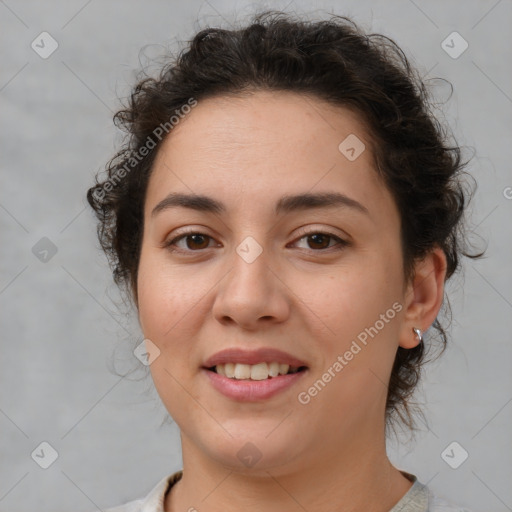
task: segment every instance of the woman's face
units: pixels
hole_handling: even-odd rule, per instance
[[[186,449],[228,467],[263,469],[323,463],[341,451],[364,449],[361,443],[382,437],[388,378],[398,345],[415,336],[404,324],[404,312],[411,299],[403,281],[399,215],[394,201],[374,169],[367,133],[356,114],[313,98],[285,92],[259,92],[249,97],[204,99],[174,128],[159,150],[147,190],[143,238],[138,278],[139,320],[151,354],[160,351],[150,366],[156,388],[168,411],[179,426]],[[233,379],[206,369],[212,356],[228,349],[239,349],[220,358],[241,379]],[[307,368],[293,375],[266,377],[288,361]],[[167,201],[167,207],[154,208],[171,194],[207,196],[208,201]],[[331,202],[290,198],[331,194]],[[267,367],[232,366],[236,363],[274,363]],[[181,236],[172,246],[164,245]],[[270,353],[273,348],[286,354]]]

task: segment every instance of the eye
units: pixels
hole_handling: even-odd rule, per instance
[[[168,249],[172,252],[190,253],[191,252],[199,252],[203,249],[211,247],[210,242],[215,239],[206,234],[194,231],[190,231],[182,234],[164,243],[163,247]],[[341,250],[351,244],[332,233],[319,231],[311,231],[304,234],[294,242],[296,244],[305,239],[308,246],[304,248],[317,252],[322,252],[334,248],[334,250]],[[179,243],[186,244],[180,246]]]
[[[173,252],[186,252],[188,251],[197,252],[196,249],[203,249],[208,248],[209,240],[213,240],[213,238],[209,236],[202,233],[196,232],[191,231],[180,235],[179,236],[164,243],[164,246]],[[176,244],[181,241],[185,241],[185,247],[181,247]]]
[[[306,249],[314,249],[314,252],[318,252],[326,250],[336,246],[336,245],[340,246],[336,250],[340,250],[345,247],[350,245],[350,243],[333,234],[328,232],[316,231],[310,231],[309,233],[305,233],[303,236],[298,239],[298,241],[305,240],[309,247],[306,247]],[[334,244],[330,245],[334,240]]]

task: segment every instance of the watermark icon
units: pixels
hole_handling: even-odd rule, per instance
[[[350,348],[341,355],[338,355],[336,361],[324,372],[320,378],[315,381],[313,385],[309,387],[306,391],[301,391],[297,396],[299,403],[303,405],[307,405],[313,397],[317,396],[336,375],[339,374],[368,343],[368,335],[372,338],[378,334],[385,326],[391,320],[403,309],[403,305],[396,301],[384,314],[380,314],[379,320],[376,321],[373,326],[366,328],[358,334],[357,339],[352,341]]]
[[[50,57],[57,49],[59,45],[57,41],[47,32],[43,31],[31,42],[31,47],[42,59],[46,59]]]
[[[467,459],[469,454],[458,442],[454,441],[445,448],[441,454],[441,458],[453,469],[456,469],[462,465]]]
[[[144,366],[149,366],[159,357],[161,352],[157,345],[152,342],[151,340],[146,338],[135,348],[133,352],[134,354]]]
[[[42,237],[32,248],[32,252],[41,262],[45,263],[49,262],[58,251],[57,247],[48,237]]]
[[[451,33],[442,41],[441,46],[444,51],[453,59],[459,58],[467,49],[469,45],[467,41],[462,37],[460,33],[455,31]]]
[[[503,193],[503,194],[506,199],[512,199],[512,186],[508,186],[504,188]]]
[[[242,259],[248,263],[254,262],[259,255],[263,252],[263,249],[259,243],[252,237],[248,236],[237,246],[236,251]]]
[[[237,453],[238,459],[247,467],[252,467],[261,459],[262,455],[261,451],[251,442],[247,442]]]
[[[339,144],[338,149],[349,161],[354,161],[364,152],[365,148],[365,144],[354,134],[350,134]]]
[[[59,455],[57,451],[47,442],[43,441],[32,451],[31,456],[34,461],[43,469],[49,468],[57,459]]]
[[[186,115],[190,113],[191,109],[197,105],[197,100],[193,98],[189,98],[186,104],[175,110],[167,122],[160,123],[146,139],[145,143],[134,153],[130,157],[123,167],[119,169],[106,181],[102,184],[97,186],[92,194],[96,199],[101,200],[105,197],[105,192],[111,192],[131,170],[134,167],[144,159],[156,146]]]

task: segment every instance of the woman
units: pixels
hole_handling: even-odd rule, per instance
[[[447,336],[437,317],[444,300],[444,284],[459,268],[461,255],[480,258],[465,251],[463,216],[469,193],[462,186],[460,148],[447,145],[444,131],[430,113],[426,89],[396,44],[384,36],[363,34],[350,20],[336,16],[320,23],[301,21],[280,13],[264,13],[240,30],[205,29],[196,35],[188,48],[162,70],[159,78],[142,80],[132,91],[129,105],[114,117],[131,134],[125,145],[107,166],[107,175],[88,191],[87,198],[99,218],[98,235],[113,267],[116,283],[125,286],[135,305],[145,341],[143,353],[159,395],[181,432],[183,470],[163,478],[145,498],[111,510],[145,512],[257,510],[266,511],[462,511],[438,498],[414,476],[393,466],[386,455],[386,432],[396,419],[414,428],[410,398],[425,360],[425,330],[434,329],[444,345]]]

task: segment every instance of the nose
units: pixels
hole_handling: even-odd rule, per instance
[[[223,324],[237,324],[244,329],[249,330],[261,329],[264,325],[278,324],[286,320],[289,315],[290,307],[290,290],[277,274],[265,250],[251,254],[256,249],[249,244],[249,250],[244,252],[248,247],[241,245],[234,251],[231,260],[231,268],[219,284],[212,309],[212,313],[215,319]]]

